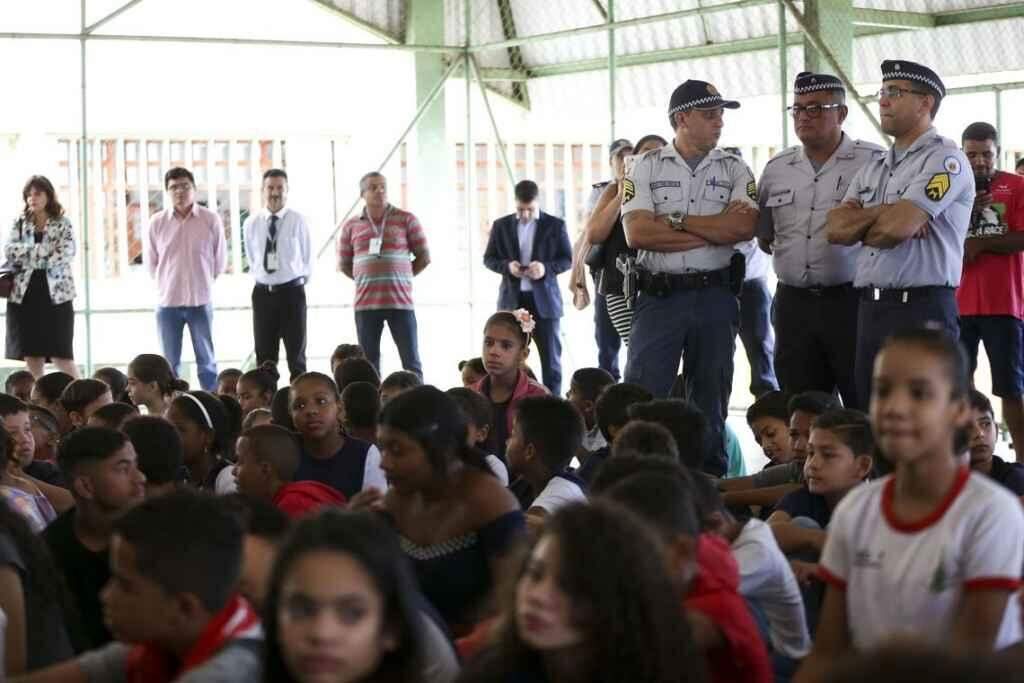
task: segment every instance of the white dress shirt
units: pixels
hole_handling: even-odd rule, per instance
[[[310,278],[312,267],[312,255],[309,228],[303,215],[285,206],[277,215],[276,233],[278,266],[276,271],[268,274],[264,267],[264,254],[267,243],[271,213],[264,208],[248,218],[243,227],[244,241],[250,267],[250,273],[260,285],[280,285],[301,277]]]
[[[531,263],[532,259],[533,245],[536,231],[537,221],[535,218],[526,223],[518,222],[518,237],[520,249],[520,264],[524,269]],[[524,274],[520,280],[520,291],[532,291],[532,282],[530,278]]]

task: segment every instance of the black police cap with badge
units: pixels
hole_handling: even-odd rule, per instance
[[[794,94],[798,95],[821,91],[841,91],[845,92],[845,88],[839,78],[830,74],[820,74],[808,72],[801,72],[796,77],[794,83]]]
[[[923,65],[904,60],[887,60],[882,62],[881,67],[883,83],[895,80],[905,80],[921,85],[932,95],[939,99],[945,98],[946,89],[938,75],[931,69]]]
[[[740,102],[729,100],[724,100],[716,88],[711,84],[703,81],[690,79],[686,81],[675,89],[671,95],[668,114],[671,122],[676,113],[688,111],[692,109],[713,109],[721,107],[731,109],[736,109],[740,107]]]

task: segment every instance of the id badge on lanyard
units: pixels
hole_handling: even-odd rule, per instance
[[[279,257],[276,248],[268,251],[266,255],[266,270],[269,272],[273,272],[279,270]]]
[[[369,240],[368,249],[368,255],[380,257],[382,251],[383,239],[385,229],[390,211],[390,207],[388,207],[379,226],[374,223],[367,211],[367,219],[373,230],[374,236]]]
[[[368,254],[374,256],[380,256],[382,247],[382,237],[374,237],[369,240]]]

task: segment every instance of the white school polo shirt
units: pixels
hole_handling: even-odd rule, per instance
[[[845,592],[849,627],[854,647],[863,651],[891,642],[894,637],[910,636],[935,644],[947,640],[962,596],[967,591],[993,589],[1012,591],[1019,589],[1024,558],[1024,512],[1019,501],[998,484],[963,467],[946,499],[930,517],[911,526],[894,519],[892,501],[895,481],[893,475],[852,490],[836,508],[820,563],[820,578]],[[1020,608],[1016,594],[1011,595],[994,646],[1000,650],[1021,640]]]

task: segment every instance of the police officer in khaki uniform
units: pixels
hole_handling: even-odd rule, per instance
[[[857,405],[854,372],[857,331],[858,295],[853,286],[856,258],[861,246],[830,245],[825,235],[826,214],[843,200],[850,182],[864,164],[885,154],[881,146],[850,138],[841,129],[848,113],[843,84],[834,75],[803,72],[794,81],[794,104],[789,108],[800,145],[788,148],[769,160],[759,181],[759,207],[758,239],[763,250],[773,255],[773,264],[778,278],[774,314],[776,336],[775,369],[782,389],[793,394],[814,390],[830,393],[838,390],[847,405]]]
[[[713,441],[707,446],[703,469],[719,476],[727,470],[722,438],[733,374],[733,356],[739,317],[737,297],[744,276],[729,269],[735,244],[752,239],[757,218],[756,189],[752,172],[740,158],[716,148],[723,126],[724,109],[737,109],[740,103],[723,99],[713,84],[689,79],[671,94],[668,116],[676,135],[671,144],[642,156],[624,181],[622,214],[628,244],[638,250],[637,265],[642,269],[624,379],[642,385],[658,397],[667,397],[676,376],[682,353],[685,357],[683,375],[688,395],[708,418]]]
[[[886,60],[881,65],[883,84],[879,93],[882,130],[894,137],[894,145],[879,159],[867,163],[851,181],[842,204],[827,215],[827,232],[830,243],[848,245],[863,244],[858,257],[854,284],[860,291],[856,361],[857,398],[863,408],[869,403],[873,360],[884,338],[898,329],[929,324],[941,326],[956,338],[958,334],[958,314],[954,291],[961,279],[964,243],[975,198],[975,185],[971,167],[957,143],[938,134],[932,124],[946,90],[938,76],[928,67],[904,60]]]

